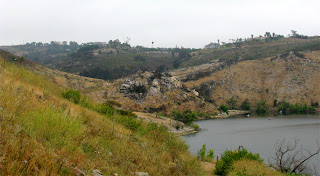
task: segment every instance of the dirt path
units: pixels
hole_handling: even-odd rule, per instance
[[[146,121],[153,122],[161,126],[165,126],[167,129],[169,131],[178,135],[183,135],[192,133],[196,132],[193,128],[188,126],[183,123],[172,119],[159,116],[154,114],[139,112],[134,112],[138,117],[138,119],[142,119]]]

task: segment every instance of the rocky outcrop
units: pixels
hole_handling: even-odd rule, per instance
[[[141,100],[147,96],[152,95],[160,95],[164,92],[166,91],[170,91],[174,89],[179,89],[183,88],[183,87],[182,83],[175,77],[170,76],[172,75],[156,72],[141,72],[141,71],[137,73],[128,78],[126,78],[122,81],[120,83],[120,91],[124,96],[129,97],[136,100]]]

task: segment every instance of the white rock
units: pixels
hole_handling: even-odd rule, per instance
[[[101,172],[98,170],[96,169],[92,171],[92,175],[95,176],[103,176]]]
[[[151,94],[160,94],[161,93],[159,89],[155,87],[150,87],[150,90]]]
[[[159,86],[159,82],[158,79],[154,79],[151,84],[153,85],[151,86],[158,87]]]
[[[199,96],[199,93],[194,89],[193,88],[192,92],[195,96]]]
[[[146,172],[135,172],[135,175],[138,176],[148,176],[150,175]]]

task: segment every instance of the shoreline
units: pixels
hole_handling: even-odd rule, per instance
[[[230,110],[229,109],[228,114],[224,112],[221,113],[216,115],[217,116],[211,116],[210,120],[211,119],[214,119],[227,118],[231,116],[238,115],[250,114],[252,113],[251,111],[239,110]]]

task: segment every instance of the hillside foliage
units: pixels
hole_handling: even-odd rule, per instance
[[[7,175],[64,175],[91,174],[96,169],[105,175],[113,175],[117,173],[121,175],[129,175],[135,172],[146,172],[152,175],[202,175],[202,170],[195,157],[190,155],[187,147],[182,140],[168,132],[165,128],[138,120],[128,112],[119,110],[112,114],[108,111],[115,109],[107,105],[98,104],[80,95],[80,101],[77,91],[66,90],[58,86],[48,78],[34,73],[18,62],[14,63],[8,62],[1,58],[0,64],[0,169],[2,174]],[[87,102],[82,104],[81,100]]]

